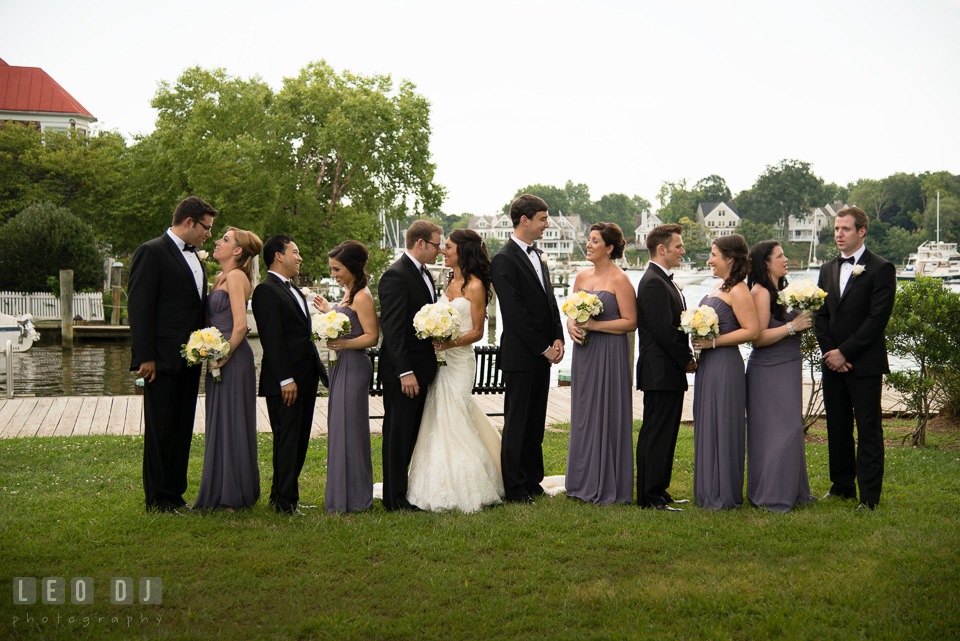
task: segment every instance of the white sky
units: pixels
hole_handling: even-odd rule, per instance
[[[494,214],[520,187],[533,183],[563,185],[567,179],[588,184],[594,199],[611,192],[641,195],[654,205],[662,180],[697,179],[715,173],[724,177],[734,193],[750,187],[766,166],[787,157],[808,161],[824,180],[844,184],[862,177],[881,178],[895,172],[960,171],[960,0],[843,1],[683,1],[420,2],[411,0],[334,2],[184,2],[18,2],[0,0],[0,56],[10,65],[42,67],[100,120],[100,126],[127,134],[152,132],[155,114],[148,104],[160,80],[174,81],[187,66],[222,67],[236,77],[260,76],[276,89],[310,61],[324,58],[336,69],[410,79],[432,103],[432,149],[437,181],[449,190],[445,213]]]

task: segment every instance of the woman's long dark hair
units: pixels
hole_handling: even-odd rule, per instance
[[[472,277],[478,278],[485,288],[487,301],[492,298],[492,279],[490,269],[490,261],[485,243],[482,238],[477,232],[467,229],[455,229],[447,238],[456,245],[457,253],[457,261],[464,278],[464,283],[461,293],[465,293],[466,285]]]
[[[721,286],[721,291],[728,292],[736,285],[745,280],[750,273],[750,263],[748,257],[749,249],[744,238],[737,233],[717,238],[713,242],[724,258],[733,259],[730,269],[730,273]]]
[[[347,295],[346,304],[351,305],[355,295],[367,286],[369,275],[364,271],[369,257],[369,252],[363,244],[354,240],[346,240],[328,252],[328,257],[337,260],[354,276],[354,283]]]
[[[778,301],[779,291],[785,288],[788,283],[786,277],[779,278],[776,284],[771,280],[768,270],[768,262],[771,258],[774,248],[782,246],[775,240],[757,242],[750,250],[749,257],[751,268],[751,272],[747,279],[748,286],[752,289],[755,284],[759,284],[770,293],[770,307],[771,315],[781,321],[785,321],[786,306]]]

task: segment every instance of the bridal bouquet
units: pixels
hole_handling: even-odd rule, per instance
[[[788,311],[795,309],[804,310],[818,310],[821,306],[828,293],[819,288],[810,279],[805,279],[795,283],[790,284],[779,292],[778,301],[788,307]]]
[[[460,336],[461,315],[447,301],[424,305],[414,317],[413,323],[417,338],[422,339],[431,338],[446,342],[454,340]],[[438,366],[445,366],[447,361],[442,351],[437,353]]]
[[[311,315],[312,332],[311,340],[318,340],[322,338],[327,340],[339,338],[348,335],[351,329],[351,324],[349,319],[345,314],[335,311],[331,311],[326,313],[315,313]],[[328,360],[331,367],[336,366],[338,361],[335,350]]]
[[[188,366],[198,365],[204,363],[214,363],[226,357],[230,351],[229,341],[224,340],[222,333],[215,326],[194,331],[190,336],[187,344],[182,345],[181,354],[187,361]],[[220,368],[213,368],[211,372],[216,382],[221,382]]]
[[[596,294],[591,294],[582,290],[570,294],[562,305],[562,311],[568,318],[576,320],[578,322],[585,322],[589,317],[594,317],[603,312],[603,305],[599,298]],[[587,331],[583,330],[582,346],[588,343]]]
[[[681,325],[680,329],[691,336],[692,338],[710,340],[715,339],[719,334],[719,319],[715,310],[711,307],[707,305],[702,305],[696,308],[692,308],[688,309],[681,314]],[[695,356],[699,356],[701,350],[695,350]]]

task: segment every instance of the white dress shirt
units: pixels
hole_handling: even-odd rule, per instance
[[[542,261],[540,255],[537,251],[532,251],[528,252],[528,250],[532,245],[525,242],[519,239],[515,236],[511,236],[511,238],[523,251],[533,266],[539,278],[541,284],[541,288],[544,288],[543,281]]]
[[[653,260],[649,261],[648,270],[650,265],[654,265],[659,268],[668,276],[670,281],[673,285],[680,296],[682,302],[682,306],[684,311],[686,310],[685,298],[682,292],[672,276],[672,270],[668,269]]]
[[[853,273],[854,267],[859,261],[866,248],[862,245],[857,251],[852,254],[854,258],[854,264],[846,263],[840,266],[839,275],[839,283],[841,297]],[[845,258],[851,257],[840,253]]]
[[[303,298],[298,294],[290,291],[290,294],[297,302],[303,314],[309,317],[305,305]],[[268,273],[273,275],[285,283],[288,288],[292,287],[295,289],[289,279],[274,271],[268,269]],[[291,383],[294,382],[294,378],[288,378],[280,381],[279,385],[282,387]]]
[[[179,238],[172,230],[172,228],[168,228],[167,233],[177,246],[181,252],[188,266],[191,270],[194,276],[198,294],[202,299],[203,271],[198,255],[192,251],[184,251],[185,241]]]
[[[428,287],[432,301],[436,303],[435,289],[435,285],[428,272],[422,271],[423,265],[407,251],[405,250],[405,254],[414,264],[418,271],[421,271],[421,277]]]

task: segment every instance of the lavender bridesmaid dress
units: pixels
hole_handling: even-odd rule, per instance
[[[810,493],[806,466],[801,388],[802,382],[801,334],[786,337],[772,345],[754,348],[748,360],[746,375],[747,413],[747,497],[753,504],[774,512],[789,512],[795,504],[805,504],[817,500]],[[786,315],[783,322],[771,316],[769,328],[780,327],[793,320],[800,313],[795,311]]]
[[[586,346],[574,344],[571,383],[571,414],[569,447],[565,483],[567,496],[602,505],[632,502],[634,481],[632,426],[631,358],[627,336],[598,332],[589,332]],[[605,309],[595,319],[600,321],[621,319],[615,294],[605,291],[596,291]]]
[[[717,510],[741,507],[743,500],[745,441],[745,415],[746,395],[744,363],[737,345],[702,350],[695,380],[693,408],[694,422],[694,494],[697,505],[704,509]],[[720,335],[737,330],[740,326],[732,307],[720,298],[707,296],[699,304],[711,306],[718,314]]]
[[[249,507],[256,503],[260,496],[259,472],[257,458],[257,444],[256,373],[252,350],[245,337],[225,366],[220,369],[222,382],[214,382],[212,374],[207,373],[205,381],[205,409],[206,415],[204,460],[200,486],[194,507],[198,509],[239,508]],[[233,331],[233,320],[228,291],[215,289],[208,297],[207,301],[210,324],[220,330],[228,341]]]
[[[329,368],[329,384],[327,451],[327,475],[324,506],[328,513],[363,511],[373,506],[373,484],[368,390],[372,375],[372,367],[369,359],[363,350],[344,349],[339,351],[337,365]],[[349,317],[352,328],[346,338],[356,338],[364,333],[356,312],[348,307],[336,305],[332,309]]]

